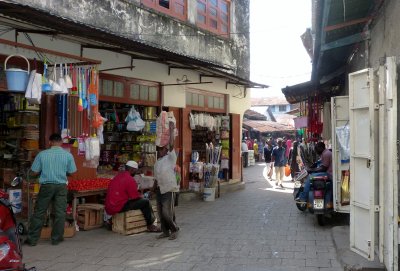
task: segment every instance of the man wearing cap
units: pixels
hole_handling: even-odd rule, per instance
[[[138,164],[134,161],[128,161],[125,166],[125,171],[121,172],[112,179],[108,187],[105,204],[105,209],[108,215],[113,215],[117,213],[124,212],[131,210],[141,210],[146,221],[148,231],[153,232],[159,232],[160,230],[153,224],[155,220],[154,211],[153,213],[152,207],[148,199],[144,199],[138,191],[137,183],[133,177],[136,173],[138,169]]]

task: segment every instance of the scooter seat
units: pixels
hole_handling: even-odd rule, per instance
[[[329,179],[329,177],[327,176],[312,176],[311,179],[313,181],[328,181]]]

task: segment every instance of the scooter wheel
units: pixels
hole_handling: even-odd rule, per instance
[[[306,203],[302,203],[298,202],[297,204],[296,202],[296,206],[298,209],[299,210],[303,212],[307,209],[307,205]]]
[[[17,230],[19,235],[24,235],[26,232],[26,228],[24,224],[23,223],[19,223],[17,226]]]
[[[323,226],[327,225],[326,224],[326,219],[324,214],[318,214],[317,217],[318,225]]]

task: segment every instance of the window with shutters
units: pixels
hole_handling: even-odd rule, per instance
[[[141,3],[146,6],[174,17],[178,18],[182,20],[186,20],[187,16],[187,0],[141,0]]]
[[[212,32],[222,35],[229,35],[230,21],[230,1],[226,0],[197,0],[197,11],[196,22],[198,26],[206,29]]]
[[[186,107],[197,110],[206,110],[212,112],[222,112],[222,113],[226,111],[226,95],[218,93],[208,92],[200,90],[194,89],[186,89]]]
[[[140,105],[147,105],[158,106],[160,103],[160,87],[159,83],[155,82],[140,80],[132,78],[125,77],[102,73],[100,73],[100,85],[99,90],[100,100],[104,101],[126,103],[132,103]]]

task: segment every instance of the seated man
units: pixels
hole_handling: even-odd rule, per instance
[[[316,145],[315,149],[317,154],[320,155],[320,159],[321,161],[320,165],[315,168],[308,168],[307,171],[309,174],[306,179],[304,184],[304,188],[300,195],[296,200],[297,201],[307,201],[310,189],[310,178],[313,176],[328,176],[330,180],[331,178],[332,180],[332,154],[330,150],[325,148],[325,144],[322,142],[318,142]]]
[[[154,225],[155,217],[152,207],[148,199],[144,199],[138,191],[137,183],[133,177],[137,171],[139,165],[134,161],[128,161],[125,166],[126,170],[121,172],[112,179],[108,187],[105,204],[105,209],[108,215],[114,215],[114,214],[127,211],[140,209],[142,212],[146,221],[148,231],[153,232],[160,232],[160,229]]]

